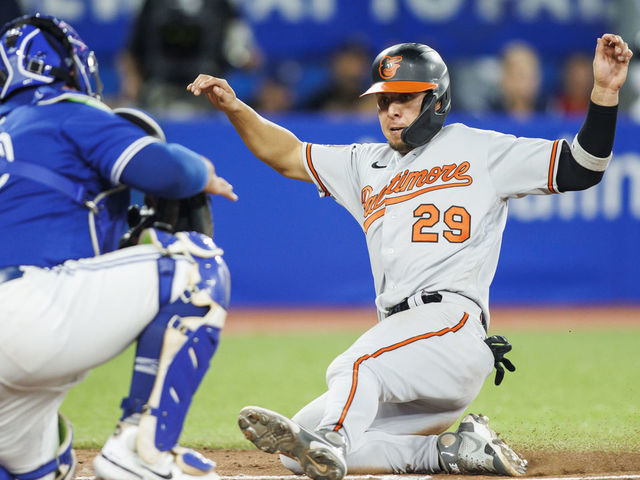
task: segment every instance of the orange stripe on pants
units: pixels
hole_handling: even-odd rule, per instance
[[[382,348],[371,354],[364,355],[357,359],[354,363],[351,389],[346,403],[343,409],[339,419],[333,431],[338,431],[343,427],[343,423],[346,416],[355,396],[358,380],[358,373],[360,365],[369,358],[377,358],[383,354],[413,343],[420,340],[442,336],[448,333],[457,331],[464,326],[470,315],[465,312],[461,320],[453,327],[447,327],[435,332],[431,332],[416,336],[395,344]]]

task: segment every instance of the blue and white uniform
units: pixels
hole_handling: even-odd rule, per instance
[[[35,164],[52,171],[85,188],[89,200],[98,199],[101,232],[97,232],[99,253],[114,250],[120,237],[126,229],[126,210],[129,204],[129,191],[120,185],[122,173],[130,161],[141,149],[160,140],[146,134],[141,128],[119,117],[98,100],[88,96],[48,87],[41,87],[35,91],[31,89],[20,92],[0,106],[0,142],[5,159],[10,162]],[[93,212],[52,188],[33,179],[5,173],[0,181],[0,229],[3,233],[0,254],[0,267],[12,265],[31,265],[51,267],[67,260],[95,256],[89,219]]]
[[[163,307],[159,288],[165,287],[165,304],[175,302],[186,289],[193,289],[194,255],[172,254],[174,276],[159,280],[158,260],[163,254],[157,245],[145,244],[116,251],[117,242],[126,227],[126,211],[129,204],[129,186],[170,197],[186,197],[202,191],[209,175],[204,161],[195,153],[163,142],[145,133],[141,128],[113,113],[106,105],[92,97],[54,85],[20,90],[0,105],[0,161],[5,167],[0,172],[0,319],[0,464],[13,475],[32,472],[51,459],[59,446],[57,412],[69,388],[83,378],[90,369],[109,360],[133,343]],[[211,247],[221,273],[215,301],[225,309],[229,299],[228,274],[219,250]],[[67,179],[79,194],[75,199],[43,178],[49,171],[58,182]],[[147,163],[156,161],[152,176],[148,174]],[[35,169],[20,170],[16,165],[36,165]]]

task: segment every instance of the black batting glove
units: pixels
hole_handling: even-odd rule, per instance
[[[513,373],[516,369],[512,362],[508,359],[504,357],[505,354],[512,350],[512,346],[504,336],[497,335],[486,338],[485,342],[489,347],[494,357],[494,366],[496,370],[495,385],[500,385],[504,377],[505,372],[504,368]]]

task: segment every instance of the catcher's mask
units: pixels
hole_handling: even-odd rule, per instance
[[[438,53],[427,45],[415,43],[402,43],[390,47],[379,53],[372,65],[372,86],[360,96],[378,93],[406,93],[427,92],[422,104],[421,112],[414,122],[403,130],[401,137],[404,143],[414,148],[426,144],[441,129],[451,107],[450,92],[450,81],[447,67]],[[436,111],[436,104],[440,102],[440,107]]]
[[[95,55],[82,40],[75,30],[67,23],[54,17],[37,14],[19,17],[5,24],[0,31],[0,103],[15,92],[25,88],[50,84],[56,81],[61,81],[83,93],[99,98],[102,90],[102,84],[98,72],[98,64]]]

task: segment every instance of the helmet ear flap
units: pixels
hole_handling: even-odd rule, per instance
[[[447,88],[440,98],[441,106],[437,109],[437,113],[447,115],[451,108],[451,101],[450,88]]]
[[[401,138],[404,143],[414,148],[422,145],[428,142],[440,129],[441,125],[434,129],[432,125],[432,114],[435,113],[435,107],[438,100],[433,91],[428,91],[423,100],[421,112],[417,118],[407,127],[401,132]]]
[[[401,135],[402,141],[411,147],[415,148],[423,145],[430,141],[440,130],[444,124],[447,115],[451,106],[450,97],[449,93],[450,89],[446,88],[445,92],[440,97],[436,97],[435,91],[428,91],[424,97],[420,114],[409,126],[404,129]],[[440,108],[436,109],[437,102],[441,102]]]

